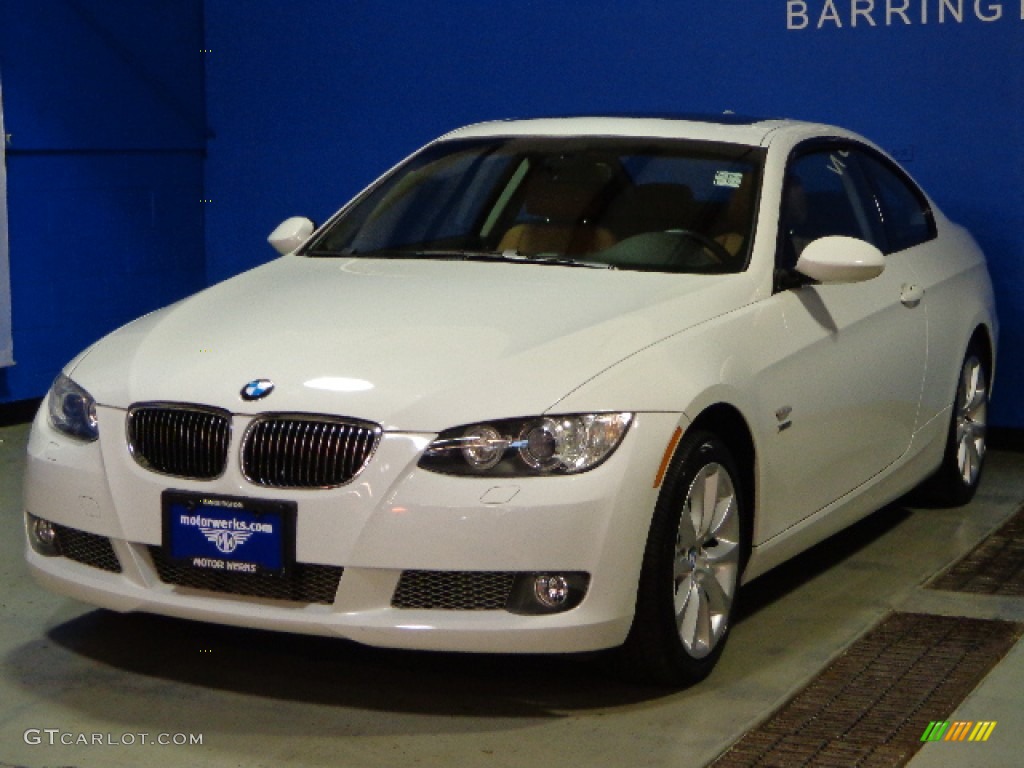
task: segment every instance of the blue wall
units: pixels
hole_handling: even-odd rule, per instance
[[[15,135],[8,154],[11,255],[16,367],[0,373],[0,401],[39,396],[65,359],[107,330],[136,315],[274,257],[264,237],[283,218],[300,212],[321,220],[392,163],[439,133],[468,122],[502,117],[595,112],[723,110],[830,121],[861,131],[897,155],[950,216],[971,228],[989,255],[1003,323],[1002,354],[993,416],[1001,426],[1024,427],[1024,11],[1019,0],[910,0],[905,15],[886,15],[884,0],[761,0],[742,4],[717,0],[522,0],[516,3],[295,0],[290,3],[242,3],[235,0],[9,0],[0,6],[0,54],[8,131]]]
[[[7,147],[8,199],[15,367],[0,370],[0,402],[42,396],[60,367],[98,337],[135,317],[201,288],[205,282],[202,193],[205,135],[202,0],[148,0],[139,4],[108,0],[9,0],[0,3],[0,74],[3,84],[5,130],[13,136]]]
[[[611,111],[733,111],[834,122],[862,132],[893,152],[931,193],[946,213],[972,230],[989,255],[1003,325],[1001,362],[993,417],[1000,426],[1024,427],[1024,9],[1020,0],[910,0],[906,13],[886,15],[884,0],[761,0],[741,3],[718,0],[574,0],[489,3],[468,0],[433,3],[308,0],[270,5],[207,0],[208,116],[215,137],[209,142],[205,192],[213,199],[206,230],[208,274],[214,281],[274,257],[263,238],[282,218],[302,212],[320,221],[395,161],[425,141],[459,124],[493,118]]]

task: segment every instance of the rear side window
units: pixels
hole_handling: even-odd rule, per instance
[[[881,160],[863,152],[860,158],[861,165],[876,202],[883,226],[887,253],[895,253],[931,240],[936,236],[932,213],[922,193],[900,174]]]

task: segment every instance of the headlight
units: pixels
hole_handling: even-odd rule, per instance
[[[60,432],[81,440],[92,441],[98,439],[98,428],[96,410],[96,403],[92,396],[63,373],[58,375],[51,388],[48,400],[48,412],[51,425]]]
[[[430,444],[419,463],[422,468],[446,474],[467,475],[523,476],[579,473],[592,469],[608,458],[621,442],[632,420],[631,413],[599,413],[512,419],[460,427],[444,431]]]

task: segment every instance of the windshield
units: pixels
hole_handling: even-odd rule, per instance
[[[445,141],[431,145],[400,166],[341,213],[304,251],[305,255],[494,260],[624,269],[706,273],[736,272],[745,269],[751,238],[763,151],[756,148],[691,141],[651,139],[529,137]]]

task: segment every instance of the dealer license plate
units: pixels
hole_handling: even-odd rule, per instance
[[[179,564],[202,570],[259,575],[285,575],[294,560],[294,539],[296,504],[291,502],[212,495],[167,490],[162,493],[163,543],[165,555]]]

